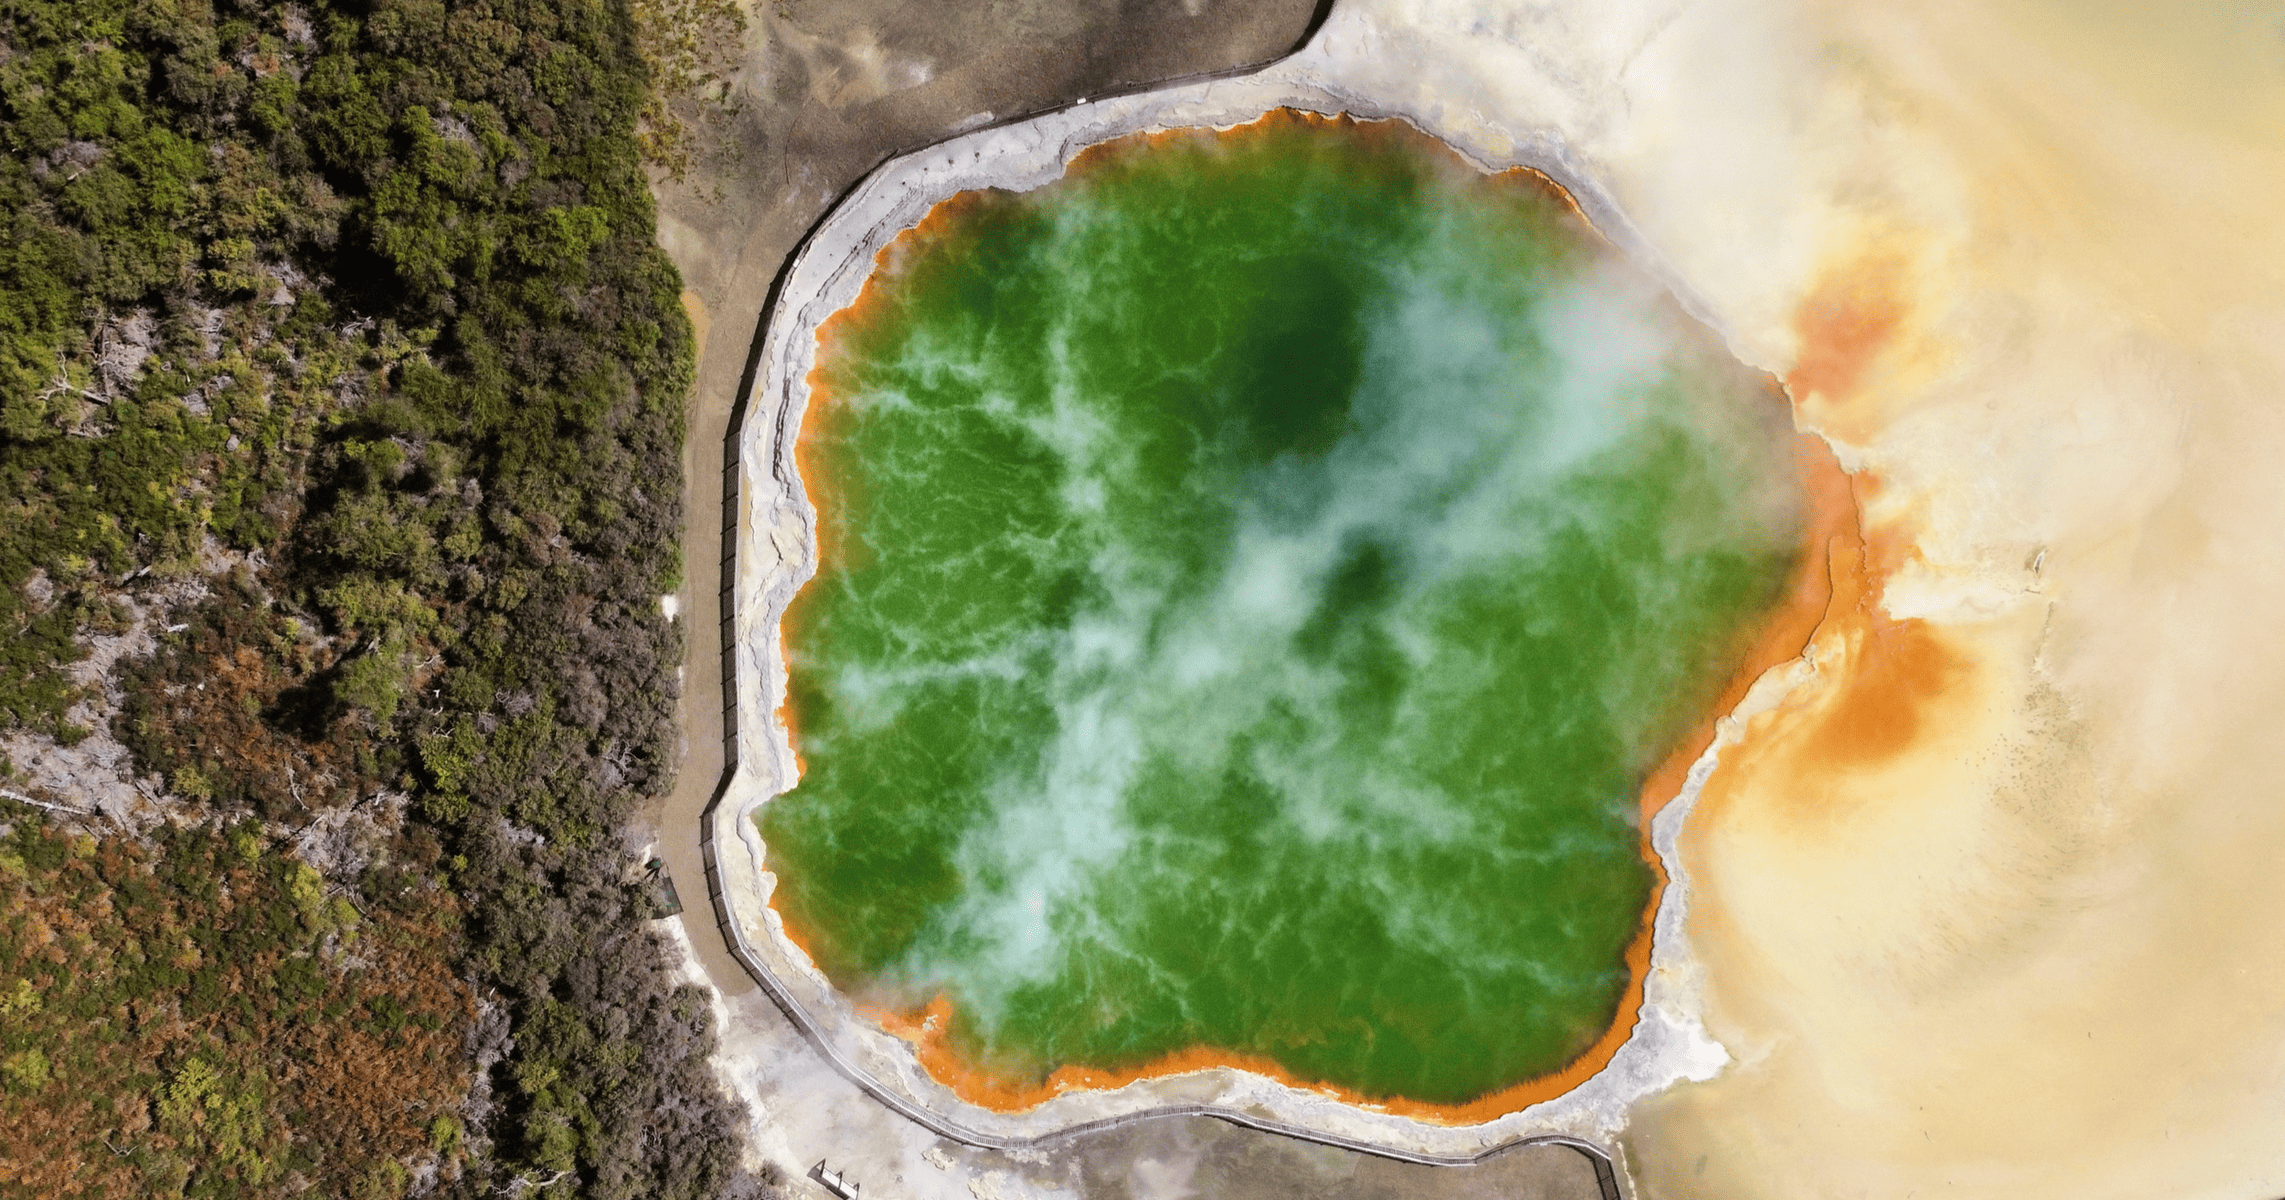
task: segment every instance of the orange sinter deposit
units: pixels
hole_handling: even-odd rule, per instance
[[[925,1071],[969,1103],[1004,1112],[1025,1111],[1067,1091],[1112,1089],[1139,1080],[1220,1067],[1244,1070],[1364,1107],[1442,1124],[1480,1123],[1570,1091],[1607,1065],[1635,1028],[1651,957],[1651,923],[1668,880],[1647,835],[1651,819],[1680,792],[1690,767],[1714,743],[1718,719],[1736,707],[1764,674],[1799,657],[1810,640],[1864,619],[1870,601],[1856,492],[1823,438],[1803,433],[1792,446],[1804,497],[1804,543],[1793,578],[1776,605],[1726,661],[1733,665],[1714,703],[1648,774],[1639,795],[1640,852],[1656,879],[1625,960],[1630,980],[1612,1022],[1559,1072],[1508,1086],[1463,1103],[1442,1104],[1354,1092],[1300,1077],[1265,1058],[1200,1045],[1122,1069],[1064,1066],[1043,1078],[1005,1072],[971,1060],[952,1043],[952,1001],[941,993],[916,1011],[858,1002],[857,1011],[912,1044]],[[1005,193],[967,192],[941,203],[875,255],[876,272],[850,307],[834,314],[819,328],[820,366],[813,371],[794,460],[812,502],[822,508],[846,497],[844,479],[824,477],[818,461],[819,439],[834,438],[846,406],[831,394],[831,355],[878,320],[898,264],[924,248],[944,246],[973,222],[991,220],[1006,207]],[[1477,175],[1455,152],[1400,121],[1364,122],[1282,110],[1217,135],[1191,129],[1139,135],[1090,148],[1073,159],[1073,172],[1095,168],[1170,142],[1215,136],[1232,141],[1279,129],[1335,127],[1411,147],[1442,170]],[[1869,355],[1887,334],[1837,296],[1838,315],[1818,318],[1838,332],[1818,379],[1842,380],[1865,369],[1850,360]],[[1573,198],[1541,173],[1518,168],[1491,177],[1497,185],[1527,188],[1559,197],[1590,230]],[[789,939],[818,962],[814,941],[778,908]],[[819,545],[820,558],[865,553],[843,535]],[[798,595],[786,614],[785,627],[798,630],[804,603]],[[790,707],[779,710],[790,739],[796,736]],[[1841,384],[1825,381],[1816,390],[1839,391]],[[1797,395],[1806,376],[1787,381]],[[1770,403],[1785,403],[1772,385]]]

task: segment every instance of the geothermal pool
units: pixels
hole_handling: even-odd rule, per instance
[[[798,454],[818,516],[820,564],[783,623],[800,783],[759,810],[779,913],[820,968],[860,1005],[905,1014],[948,1001],[945,1041],[976,1073],[1023,1084],[1068,1066],[1124,1071],[1218,1055],[1366,1096],[1455,1105],[1564,1068],[1620,1020],[1655,878],[1638,821],[1646,774],[1702,721],[1796,559],[1801,505],[1784,406],[1535,175],[1485,176],[1407,128],[1285,116],[1230,132],[1182,131],[1101,146],[1046,188],[958,196],[886,251],[860,302],[824,327]]]

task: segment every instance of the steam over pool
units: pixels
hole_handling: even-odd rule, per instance
[[[857,314],[828,327],[802,453],[820,515],[822,565],[787,617],[791,720],[806,773],[760,816],[786,920],[843,989],[895,1007],[951,998],[954,1046],[992,1071],[1032,1079],[1061,1064],[1124,1068],[1199,1045],[1272,1060],[1295,1075],[1373,1094],[1452,1104],[1564,1067],[1614,1020],[1653,880],[1634,819],[1644,773],[1698,719],[1793,563],[1799,503],[1782,412],[1759,383],[1536,181],[1486,178],[1396,130],[1288,121],[1125,144],[1047,189],[965,197],[891,257]]]

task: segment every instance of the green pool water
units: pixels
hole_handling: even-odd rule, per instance
[[[909,1007],[948,994],[956,1047],[989,1069],[1031,1079],[1066,1063],[1121,1068],[1199,1044],[1269,1058],[1298,1076],[1373,1094],[1452,1104],[1561,1068],[1610,1026],[1629,982],[1624,957],[1654,885],[1635,815],[1643,775],[1704,712],[1794,561],[1800,506],[1783,413],[1753,376],[1542,188],[1477,175],[1423,139],[1284,121],[1232,138],[1202,133],[1129,148],[1034,193],[986,195],[884,267],[864,322],[837,324],[819,352],[824,396],[799,450],[816,492],[824,561],[787,618],[791,713],[805,774],[759,813],[780,908],[839,987],[868,1002]]]

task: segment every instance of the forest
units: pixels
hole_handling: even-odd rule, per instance
[[[0,731],[21,747],[116,739],[171,811],[156,828],[114,827],[0,773],[0,1130],[0,1195],[760,1194],[740,1165],[743,1113],[710,1075],[711,1015],[702,994],[671,979],[633,829],[642,803],[671,786],[679,633],[659,602],[677,586],[681,439],[693,352],[676,273],[657,248],[645,159],[685,152],[659,102],[638,16],[619,0],[384,0],[288,4],[200,0],[0,0],[0,596]],[[131,647],[105,674],[86,669],[99,639]]]

